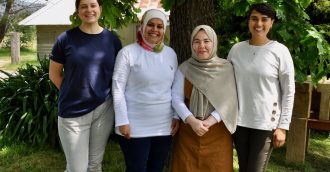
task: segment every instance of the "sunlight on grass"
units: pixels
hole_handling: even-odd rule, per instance
[[[23,171],[24,172],[63,172],[65,168],[66,163],[64,155],[62,151],[55,150],[44,148],[31,148],[24,144],[13,144],[9,146],[5,146],[0,149],[0,171],[9,172]],[[306,155],[305,163],[301,164],[288,163],[285,159],[286,148],[274,149],[270,161],[267,172],[329,172],[330,162],[330,141],[329,132],[312,131],[309,139],[310,143]],[[111,138],[105,152],[103,164],[103,172],[123,172],[125,168],[124,158],[117,142],[115,138]],[[238,165],[236,151],[234,151],[234,172],[238,171]]]
[[[0,172],[15,172],[19,171],[26,172],[41,172],[50,171],[48,172],[64,171],[65,163],[65,159],[62,153],[58,151],[54,150],[32,148],[24,144],[12,144],[12,145],[1,148],[0,155]]]
[[[8,155],[8,153],[10,149],[7,147],[5,147],[1,149],[0,152],[0,156],[5,156],[7,153]]]

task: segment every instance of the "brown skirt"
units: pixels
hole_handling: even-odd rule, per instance
[[[223,122],[218,123],[214,125],[210,128],[208,132],[201,137],[195,134],[195,133],[189,125],[182,122],[181,121],[179,130],[175,137],[172,155],[172,172],[233,172],[233,144],[231,135],[225,126]]]

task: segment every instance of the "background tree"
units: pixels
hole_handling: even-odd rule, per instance
[[[328,42],[330,42],[330,0],[316,0],[307,7],[306,11],[309,16],[310,16],[311,20],[310,20],[312,24],[320,30],[324,32],[325,37]]]
[[[215,14],[215,10],[214,8],[216,0],[162,0],[163,6],[166,10],[171,10],[170,19],[170,46],[174,49],[177,54],[178,60],[180,64],[187,59],[191,57],[191,53],[190,40],[191,33],[194,27],[198,25],[205,24],[209,25],[214,28],[216,21]]]
[[[8,40],[10,36],[9,33],[14,31],[16,32],[20,32],[21,34],[22,45],[24,46],[26,45],[34,38],[33,33],[35,31],[34,27],[28,26],[20,26],[19,27],[18,22],[30,14],[44,6],[44,4],[41,4],[37,2],[40,0],[36,0],[32,2],[26,2],[22,0],[0,0],[0,44],[5,46],[8,45]],[[2,42],[5,41],[7,42]]]
[[[11,19],[10,26],[9,24],[5,35],[5,36],[0,44],[0,47],[10,47],[11,41],[10,37],[11,37],[10,33],[13,32],[19,32],[20,34],[20,46],[24,48],[31,48],[36,38],[36,27],[34,26],[24,26],[18,25],[19,22],[31,14],[32,12],[24,10],[19,12]]]
[[[0,6],[5,6],[5,9],[3,14],[0,18],[0,43],[1,43],[3,39],[8,28],[10,16],[10,13],[14,3],[14,0],[0,0]]]

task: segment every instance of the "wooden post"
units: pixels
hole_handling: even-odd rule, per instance
[[[305,159],[305,152],[307,144],[307,124],[310,113],[311,104],[312,88],[313,88],[311,83],[306,82],[302,85],[300,85],[296,84],[296,88],[292,118],[290,129],[288,133],[287,142],[286,159],[288,162],[303,163]]]
[[[20,36],[18,32],[12,32],[11,35],[11,64],[15,64],[19,63],[20,57]]]
[[[321,120],[330,120],[329,115],[330,117],[330,80],[322,80],[318,83],[317,87],[317,91],[321,93],[320,107],[319,118]]]

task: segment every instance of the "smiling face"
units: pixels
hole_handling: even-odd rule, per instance
[[[163,40],[164,32],[164,27],[165,27],[161,19],[155,18],[151,19],[150,19],[146,25],[143,32],[143,36],[146,41],[151,44],[157,44]]]
[[[192,42],[192,46],[195,53],[200,60],[205,60],[209,59],[212,53],[213,47],[213,43],[204,30],[201,30],[197,32],[197,33],[194,37]]]
[[[252,39],[256,39],[261,40],[268,39],[267,36],[267,35],[271,28],[273,24],[274,20],[270,18],[270,17],[259,12],[255,10],[252,10],[248,22],[249,30],[252,36]]]
[[[82,21],[83,24],[94,24],[98,22],[98,20],[100,17],[102,9],[97,0],[80,0],[77,11],[79,17]]]

